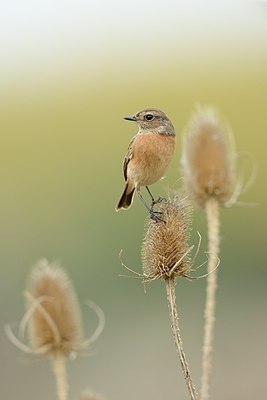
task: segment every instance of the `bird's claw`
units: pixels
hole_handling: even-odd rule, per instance
[[[162,201],[166,201],[166,200],[165,198],[160,196],[161,197],[157,197],[159,198],[155,200],[155,199],[152,200],[151,207],[152,208],[157,204],[161,203]]]
[[[152,208],[150,211],[150,218],[156,222],[165,222],[164,220],[157,215],[155,214],[162,214],[162,212],[158,211],[154,211]]]

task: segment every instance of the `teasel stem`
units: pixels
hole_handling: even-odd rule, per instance
[[[209,255],[208,266],[208,273],[206,291],[206,300],[204,316],[205,323],[204,324],[204,334],[202,356],[202,372],[200,396],[201,400],[206,400],[210,398],[210,385],[212,365],[212,358],[214,335],[216,307],[216,301],[217,281],[218,269],[215,267],[218,262],[218,258],[220,242],[219,235],[219,229],[220,225],[219,220],[219,212],[220,206],[218,200],[212,197],[206,201],[206,210],[208,229],[208,251]]]
[[[170,315],[172,332],[174,340],[177,353],[179,357],[181,366],[190,396],[190,400],[196,400],[198,397],[196,390],[193,383],[188,363],[187,363],[180,332],[179,324],[179,320],[176,302],[175,285],[175,278],[171,277],[166,280],[166,286],[168,306]]]
[[[67,378],[66,367],[65,357],[60,352],[56,352],[53,356],[51,360],[52,362],[52,366],[54,374],[56,380],[57,392],[57,399],[60,400],[67,400],[68,396],[69,386],[67,382]]]

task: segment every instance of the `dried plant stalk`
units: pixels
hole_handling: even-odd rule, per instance
[[[56,380],[57,390],[57,396],[58,400],[66,400],[68,396],[69,387],[67,381],[67,379],[65,358],[60,352],[58,353],[54,353],[54,354],[51,360],[52,364],[52,366]]]
[[[191,400],[197,400],[197,393],[193,383],[188,363],[187,363],[180,332],[175,292],[175,281],[176,277],[188,276],[190,269],[190,260],[189,256],[190,248],[188,244],[188,227],[190,219],[190,210],[185,202],[180,200],[178,196],[173,199],[168,201],[164,200],[157,205],[157,212],[160,212],[160,220],[156,222],[149,220],[142,251],[145,281],[159,279],[164,279],[166,283],[167,298],[173,336],[177,352]]]
[[[212,360],[216,307],[217,271],[216,266],[218,262],[219,248],[219,206],[228,204],[233,195],[233,180],[235,167],[234,163],[235,159],[235,155],[233,149],[230,145],[230,140],[231,136],[229,128],[225,123],[221,121],[216,112],[210,108],[199,108],[195,113],[187,126],[185,134],[182,161],[183,171],[186,183],[192,197],[198,205],[204,208],[207,216],[208,232],[208,253],[209,253],[205,311],[204,314],[204,333],[202,363],[202,367],[201,390],[200,394],[201,400],[207,400],[210,396],[210,384],[212,364]]]
[[[197,400],[197,393],[194,385],[192,379],[188,363],[187,363],[179,327],[179,321],[176,303],[175,286],[175,282],[174,278],[170,278],[166,280],[167,299],[171,321],[171,326],[174,340],[177,353],[179,357],[181,366],[190,396],[191,400]]]
[[[215,268],[218,261],[219,248],[220,244],[219,237],[219,205],[216,199],[211,198],[206,203],[206,209],[208,225],[208,237],[209,249],[208,272],[206,292],[205,320],[202,362],[201,395],[201,400],[207,400],[210,396],[210,383],[212,364],[212,356],[214,337],[214,332],[216,309],[216,300],[217,280],[218,270]]]

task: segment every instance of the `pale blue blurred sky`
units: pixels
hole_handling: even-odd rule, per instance
[[[1,83],[7,83],[23,75],[28,79],[34,79],[39,75],[49,75],[57,70],[65,69],[70,70],[77,67],[95,69],[108,58],[110,62],[113,56],[116,64],[122,56],[127,55],[128,64],[135,63],[140,65],[143,59],[150,58],[157,63],[166,62],[165,58],[173,48],[181,61],[198,58],[198,62],[205,61],[205,56],[213,53],[216,58],[221,50],[227,48],[229,57],[235,57],[237,51],[247,53],[253,58],[253,53],[266,55],[267,27],[267,13],[263,11],[265,2],[253,2],[197,1],[182,2],[173,0],[159,1],[147,1],[141,0],[131,1],[115,0],[111,1],[67,0],[61,1],[11,0],[0,2],[0,33]]]

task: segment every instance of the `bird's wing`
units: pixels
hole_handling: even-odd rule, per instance
[[[131,141],[128,147],[128,150],[124,159],[123,166],[123,171],[125,180],[127,180],[127,168],[129,163],[133,156],[132,151],[132,147],[134,140],[136,136],[134,136]]]

